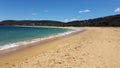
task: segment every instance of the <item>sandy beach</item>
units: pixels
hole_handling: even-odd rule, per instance
[[[35,46],[26,48],[0,57],[0,68],[120,68],[120,28],[106,27],[84,27],[82,28],[86,30],[85,31],[80,33],[69,36],[62,38],[57,39],[49,41],[50,42],[40,44]]]

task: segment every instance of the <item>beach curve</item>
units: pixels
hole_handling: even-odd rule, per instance
[[[120,41],[120,28],[116,28],[110,27],[109,28],[103,27],[85,27],[86,31],[84,31],[84,32],[69,36],[70,37],[63,38],[46,43],[40,46],[37,46],[29,48],[16,52],[13,53],[8,55],[8,56],[1,57],[0,60],[1,60],[0,63],[1,68],[62,68],[60,67],[65,68],[120,68],[120,45],[119,47]]]

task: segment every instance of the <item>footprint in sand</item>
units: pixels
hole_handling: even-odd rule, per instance
[[[57,61],[57,64],[61,64],[63,63],[59,61],[58,63]]]
[[[116,31],[118,30],[113,30]]]
[[[29,62],[25,62],[23,63],[27,63]]]
[[[29,60],[27,58],[24,60]]]
[[[8,64],[10,63],[6,63],[4,64]]]
[[[70,56],[70,54],[68,53],[66,54],[64,55],[66,56]]]
[[[78,58],[81,60],[83,60],[83,58]]]
[[[110,43],[111,43],[111,41],[107,41]]]
[[[17,66],[13,64],[12,66],[14,67]]]
[[[82,56],[88,56],[90,54],[88,53],[83,53]]]
[[[83,46],[81,45],[76,47],[73,49],[77,50],[81,48]]]

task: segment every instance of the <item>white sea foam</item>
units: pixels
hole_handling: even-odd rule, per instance
[[[59,33],[55,35],[52,35],[47,37],[34,39],[32,40],[25,41],[14,43],[9,44],[1,46],[0,47],[0,51],[11,49],[14,50],[16,50],[16,48],[21,46],[22,47],[28,47],[30,43],[31,44],[35,44],[34,43],[46,40],[53,39],[54,38],[66,36],[74,33],[83,31],[83,29],[77,28],[71,28],[71,30],[63,33]],[[12,50],[8,50],[10,51]]]

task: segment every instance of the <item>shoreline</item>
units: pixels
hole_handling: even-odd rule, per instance
[[[37,39],[33,39],[33,40],[27,40],[27,41],[23,41],[23,42],[17,42],[17,43],[14,43],[9,45],[5,45],[5,46],[3,46],[4,48],[2,48],[0,49],[0,56],[3,56],[7,54],[11,53],[18,50],[21,50],[21,49],[27,48],[27,47],[31,47],[41,43],[40,44],[44,42],[44,43],[51,40],[58,39],[66,36],[69,36],[84,31],[84,29],[80,29],[80,28],[67,28],[66,26],[65,29],[70,29],[69,31],[66,32],[63,32],[63,33],[59,33],[55,35],[51,35],[46,37],[43,37],[43,38],[37,38]],[[57,28],[57,27],[40,26],[40,27],[44,27],[44,28]],[[20,26],[20,27],[26,27],[26,26]],[[32,26],[27,26],[27,27],[32,27]],[[62,27],[58,27],[58,28],[62,28]],[[38,28],[39,28],[39,25]],[[34,27],[34,26],[33,26]]]
[[[60,67],[65,68],[120,68],[120,45],[119,47],[120,41],[120,28],[113,28],[95,27],[84,27],[83,29],[87,30],[86,31],[65,37],[53,40],[50,41],[42,44],[39,44],[33,47],[29,47],[18,51],[16,51],[10,54],[3,56],[0,57],[0,64],[1,68],[62,68]]]

